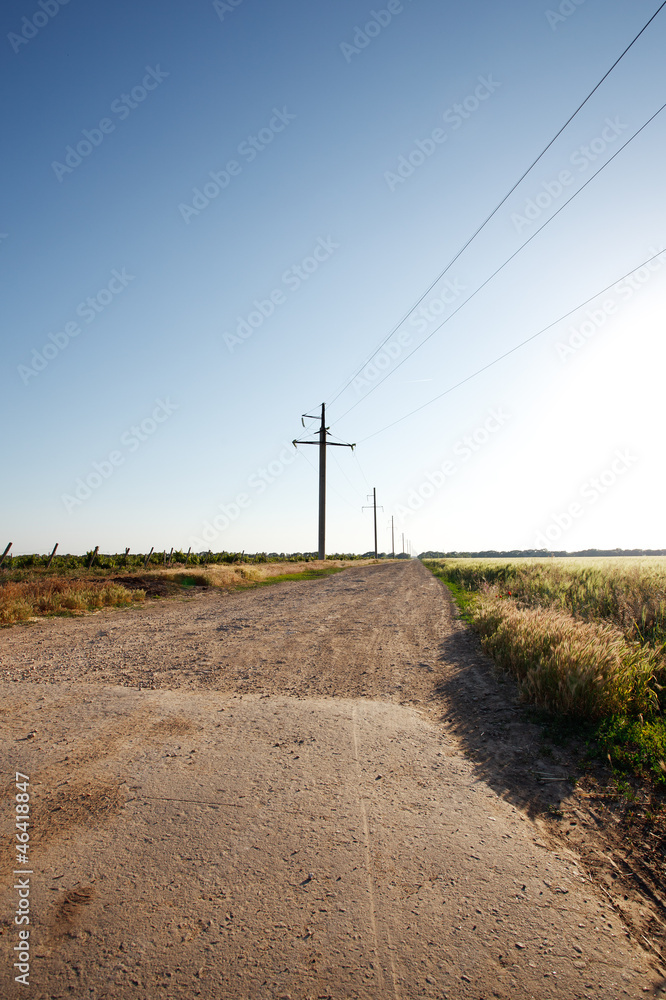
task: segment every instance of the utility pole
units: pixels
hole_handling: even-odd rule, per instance
[[[392,516],[391,521],[392,543],[392,559],[395,559],[395,552],[394,529],[394,516]]]
[[[404,556],[405,552],[405,537],[403,532],[402,534],[402,553]]]
[[[330,441],[328,440],[329,430],[326,426],[325,417],[325,403],[321,404],[321,421],[318,441],[300,441],[296,440],[292,442],[295,448],[298,444],[318,445],[319,449],[319,515],[318,538],[318,560],[325,560],[325,533],[326,511],[326,452],[327,446],[335,446],[355,448],[355,444],[348,444]],[[316,416],[304,414],[301,422],[305,427],[304,418],[317,419]]]
[[[374,545],[375,559],[379,558],[378,557],[377,530],[377,511],[376,492],[376,488],[373,488],[373,495],[372,493],[373,504],[371,505],[374,510]],[[362,510],[370,508],[363,506]],[[367,499],[371,499],[369,495],[368,495]],[[383,510],[383,506],[379,509]]]

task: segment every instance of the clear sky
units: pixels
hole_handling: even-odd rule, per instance
[[[663,507],[666,256],[431,405],[387,430],[389,424],[456,384],[666,248],[663,166],[666,110],[608,162],[664,102],[665,8],[493,219],[355,382],[353,377],[543,149],[658,7],[658,0],[446,1],[292,0],[284,5],[261,0],[114,0],[16,0],[1,15],[4,154],[2,158],[2,533],[17,553],[49,550],[57,540],[62,552],[170,549],[313,551],[317,543],[317,448],[291,446],[294,437],[312,438],[316,421],[299,422],[326,401],[332,435],[358,448],[329,450],[328,551],[364,551],[372,547],[372,514],[360,510],[373,486],[381,503],[379,548],[390,549],[390,516],[418,550],[666,546]],[[606,163],[606,168],[409,360],[404,359]]]

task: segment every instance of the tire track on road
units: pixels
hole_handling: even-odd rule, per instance
[[[363,830],[364,838],[366,874],[367,878],[370,920],[378,966],[379,985],[383,996],[385,989],[384,967],[387,963],[390,968],[390,977],[395,1000],[402,1000],[397,987],[395,964],[392,952],[392,944],[388,927],[384,927],[388,948],[384,948],[379,933],[377,908],[375,901],[375,886],[369,825],[366,804],[362,791],[362,773],[360,761],[358,741],[358,715],[359,707],[357,703],[353,708],[352,719],[353,750],[358,780],[358,788],[357,797]],[[388,963],[385,962],[388,955]]]

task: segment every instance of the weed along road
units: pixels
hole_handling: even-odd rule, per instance
[[[322,580],[285,583],[232,594],[216,591],[83,617],[30,623],[0,632],[5,788],[2,813],[2,997],[181,998],[381,998],[634,998],[660,994],[664,980],[653,956],[642,950],[602,888],[591,881],[579,858],[530,818],[529,793],[518,786],[539,756],[516,712],[513,688],[499,683],[455,613],[442,586],[416,560],[350,569]],[[15,923],[14,770],[30,777],[30,990],[14,980]],[[473,731],[479,699],[517,722],[501,735]]]

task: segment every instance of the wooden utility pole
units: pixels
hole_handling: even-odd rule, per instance
[[[318,536],[318,560],[325,560],[325,535],[326,513],[326,450],[328,446],[348,447],[354,449],[356,444],[328,441],[329,430],[326,426],[325,417],[325,404],[321,404],[321,420],[318,441],[302,441],[296,440],[292,442],[295,448],[300,444],[318,445],[319,449],[319,513]],[[317,419],[316,416],[304,414],[301,422],[305,426],[304,419]]]
[[[374,547],[375,559],[379,558],[378,557],[377,530],[377,511],[376,492],[376,488],[373,488],[373,492],[372,496],[373,504],[371,505],[374,510]],[[362,510],[370,508],[367,507],[362,507]],[[370,499],[369,495],[366,499]],[[383,510],[383,506],[379,509]]]
[[[391,520],[392,542],[392,559],[395,559],[395,552],[394,529],[394,516],[392,516]]]

